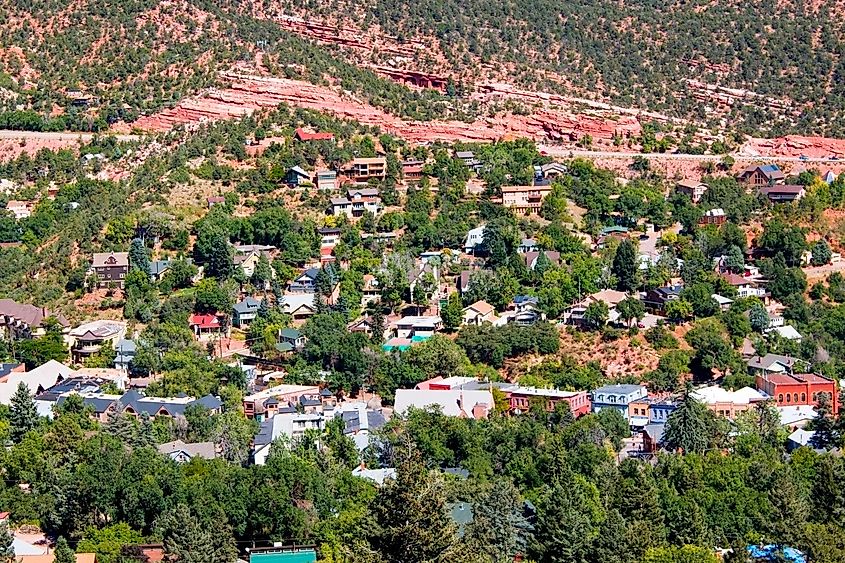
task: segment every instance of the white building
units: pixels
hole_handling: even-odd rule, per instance
[[[472,418],[479,419],[486,418],[494,408],[493,396],[490,391],[463,390],[459,389],[447,390],[433,390],[397,389],[395,397],[394,410],[396,414],[404,414],[411,408],[423,409],[434,406],[439,407],[444,415],[465,418]]]
[[[481,226],[476,228],[469,230],[466,237],[464,245],[464,252],[468,254],[473,253],[477,246],[482,245],[484,238],[484,233],[485,227]]]

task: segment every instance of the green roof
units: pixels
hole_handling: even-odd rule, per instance
[[[280,352],[289,352],[293,350],[294,349],[293,345],[288,342],[284,342],[280,343],[277,343],[275,347],[276,350]]]
[[[288,339],[295,339],[300,338],[301,334],[298,330],[291,328],[286,328],[281,330],[281,336]]]

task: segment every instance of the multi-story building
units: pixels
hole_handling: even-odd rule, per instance
[[[69,331],[66,337],[71,353],[72,360],[77,363],[81,363],[86,359],[98,353],[105,347],[115,348],[118,341],[124,338],[128,324],[124,322],[105,320],[98,320],[85,323]]]
[[[382,205],[378,189],[370,188],[352,189],[348,191],[347,197],[331,198],[332,214],[335,216],[345,216],[351,219],[361,217],[365,212],[369,212],[375,215],[381,211]]]
[[[697,204],[701,199],[708,189],[708,185],[700,181],[688,180],[681,180],[676,185],[676,191],[687,195],[691,198],[692,202]]]
[[[370,158],[358,158],[354,159],[350,162],[345,170],[346,175],[357,183],[365,183],[372,179],[384,179],[386,175],[386,157],[372,157]]]
[[[527,412],[533,404],[539,402],[543,403],[547,411],[554,411],[558,404],[564,402],[568,404],[571,412],[576,417],[589,413],[591,409],[590,394],[586,391],[566,391],[554,389],[547,389],[519,386],[507,386],[499,390],[504,392],[509,402],[510,412],[516,414]]]
[[[124,278],[128,274],[129,266],[129,258],[127,252],[112,252],[110,253],[94,253],[92,263],[91,269],[98,279],[98,287],[108,287],[111,283],[123,289],[124,283]]]
[[[551,192],[551,186],[502,186],[502,203],[504,207],[513,209],[516,213],[527,214],[538,213],[541,207],[543,199]]]
[[[647,397],[647,390],[645,386],[629,384],[615,384],[604,386],[592,391],[592,411],[597,413],[604,409],[612,409],[616,410],[622,414],[626,421],[630,420],[629,409],[629,404],[633,402]]]
[[[733,420],[741,413],[753,408],[756,403],[768,400],[769,396],[749,387],[745,387],[734,391],[730,391],[718,386],[709,386],[693,391],[693,397],[704,404],[717,415]]]
[[[315,177],[315,184],[319,190],[333,190],[337,188],[337,172],[333,170],[317,170]]]
[[[835,381],[819,374],[809,373],[800,374],[767,372],[758,371],[755,382],[757,389],[773,398],[779,408],[794,405],[816,405],[820,394],[825,393],[831,402],[834,412],[838,412],[840,406],[838,402],[838,394]]]

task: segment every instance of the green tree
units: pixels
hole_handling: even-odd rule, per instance
[[[713,437],[713,431],[712,414],[703,403],[696,400],[688,388],[682,400],[676,409],[672,412],[667,420],[663,438],[665,447],[669,450],[681,450],[685,453],[702,453],[709,448]]]
[[[537,517],[535,539],[529,552],[539,563],[568,563],[585,560],[596,532],[590,517],[590,501],[589,494],[590,486],[581,479],[571,478],[564,481],[553,484],[541,498],[537,506]]]
[[[373,505],[376,528],[370,543],[390,563],[426,563],[434,561],[460,560],[458,539],[456,526],[449,516],[442,479],[439,475],[427,469],[418,452],[412,450],[407,454],[403,454],[396,465],[396,478],[385,481]],[[401,444],[398,448],[411,448]]]
[[[74,551],[69,546],[67,540],[62,536],[60,536],[57,541],[54,553],[55,563],[76,563],[76,557]]]
[[[835,430],[832,409],[832,403],[830,398],[827,394],[822,392],[818,396],[816,406],[816,416],[813,421],[812,426],[814,433],[810,440],[810,445],[815,448],[822,449],[828,449],[836,445],[838,441]]]
[[[457,292],[454,292],[449,295],[446,305],[441,310],[440,315],[442,319],[445,330],[453,331],[460,327],[463,319],[463,308],[460,296]]]
[[[830,247],[824,239],[821,239],[814,243],[811,249],[811,264],[814,266],[821,266],[830,263],[832,256],[832,252]]]
[[[637,276],[638,272],[637,261],[637,252],[634,244],[629,238],[621,242],[617,249],[612,262],[611,271],[617,282],[617,289],[621,291],[631,292],[637,289],[638,283]]]
[[[683,322],[693,316],[693,307],[689,302],[682,298],[679,299],[673,300],[667,302],[664,311],[668,319],[674,322],[679,323]]]
[[[767,311],[762,304],[756,303],[749,311],[749,322],[752,329],[760,333],[761,333],[769,327],[770,319]]]
[[[129,251],[129,262],[131,270],[138,270],[149,276],[150,266],[150,260],[146,249],[142,240],[138,238],[132,240]]]
[[[594,301],[588,305],[584,313],[584,322],[586,323],[587,327],[593,330],[597,330],[606,325],[608,321],[609,313],[608,305],[602,301]]]
[[[176,563],[226,563],[236,560],[237,554],[231,533],[226,525],[216,522],[212,525],[199,521],[186,505],[180,504],[163,515],[156,524],[157,529],[163,541],[166,561]]]
[[[13,543],[14,537],[9,529],[8,522],[6,521],[0,523],[0,563],[15,563],[15,553]]]
[[[724,266],[733,273],[739,274],[743,272],[745,267],[745,257],[742,250],[739,246],[733,245],[728,249],[725,259]]]
[[[473,505],[473,521],[467,525],[464,536],[478,551],[487,555],[490,561],[499,562],[512,561],[516,555],[525,553],[531,534],[532,527],[524,515],[524,505],[518,490],[508,478],[499,478],[490,483],[478,497]]]
[[[234,272],[233,251],[227,236],[224,232],[205,228],[199,234],[193,250],[195,261],[205,267],[204,275],[220,279],[226,279],[232,276]]]
[[[195,310],[199,313],[227,313],[231,310],[232,304],[232,298],[225,286],[213,278],[204,278],[197,286],[195,294]]]
[[[261,254],[256,265],[251,278],[250,277],[250,282],[255,286],[263,289],[272,278],[272,269],[270,263],[265,255]]]
[[[33,397],[25,383],[20,382],[14,394],[10,400],[9,420],[10,426],[10,436],[15,443],[20,442],[27,433],[37,428],[38,424],[38,415],[36,406]]]
[[[617,310],[621,318],[630,326],[632,320],[640,321],[645,315],[645,307],[641,300],[628,296],[617,304]]]

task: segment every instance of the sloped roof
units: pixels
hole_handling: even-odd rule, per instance
[[[28,304],[22,304],[10,299],[0,299],[0,316],[7,316],[22,322],[34,328],[39,328],[42,324],[43,320],[49,317],[55,317],[62,327],[68,327],[70,322],[60,313],[52,313],[49,309]]]

